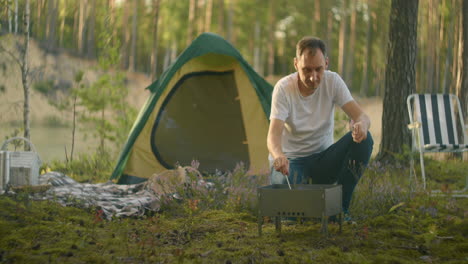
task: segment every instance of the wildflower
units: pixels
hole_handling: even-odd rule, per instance
[[[197,210],[198,210],[198,204],[200,200],[198,199],[189,199],[188,202],[189,205],[189,209],[193,212]]]
[[[97,207],[96,212],[94,216],[94,223],[97,223],[103,221],[104,213],[104,212],[102,208],[98,208]]]

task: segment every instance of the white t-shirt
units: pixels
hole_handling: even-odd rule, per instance
[[[311,95],[305,97],[300,94],[298,83],[299,76],[297,72],[291,74],[278,81],[273,90],[270,120],[277,119],[284,121],[285,125],[282,136],[282,149],[287,157],[304,157],[324,150],[333,144],[334,124],[334,113],[335,105],[342,107],[345,104],[354,100],[342,78],[336,72],[325,71],[322,79],[317,90]],[[273,160],[270,153],[270,161]]]

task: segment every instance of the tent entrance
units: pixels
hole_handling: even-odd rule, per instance
[[[177,82],[163,102],[156,118],[151,135],[151,145],[153,153],[160,163],[168,169],[173,169],[176,163],[183,166],[191,164],[191,160],[198,160],[200,164],[200,170],[213,173],[216,169],[234,168],[236,164],[242,161],[248,169],[249,158],[248,147],[245,143],[246,135],[233,71],[221,72],[204,71],[185,75]]]

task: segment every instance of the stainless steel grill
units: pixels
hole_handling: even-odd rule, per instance
[[[341,233],[342,227],[342,185],[326,185],[308,184],[292,185],[291,188],[285,184],[276,184],[268,186],[258,187],[257,192],[259,201],[258,224],[259,235],[262,235],[262,230],[263,220],[265,216],[274,217],[277,232],[281,232],[281,219],[286,217],[289,218],[322,218],[322,226],[321,231],[328,235],[328,216],[338,216]]]

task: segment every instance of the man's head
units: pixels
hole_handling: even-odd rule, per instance
[[[304,37],[297,43],[296,50],[296,56],[294,59],[294,65],[299,74],[299,87],[307,93],[312,94],[318,87],[324,74],[324,72],[328,66],[328,59],[326,55],[326,47],[325,43],[321,40],[317,38],[313,37]]]

